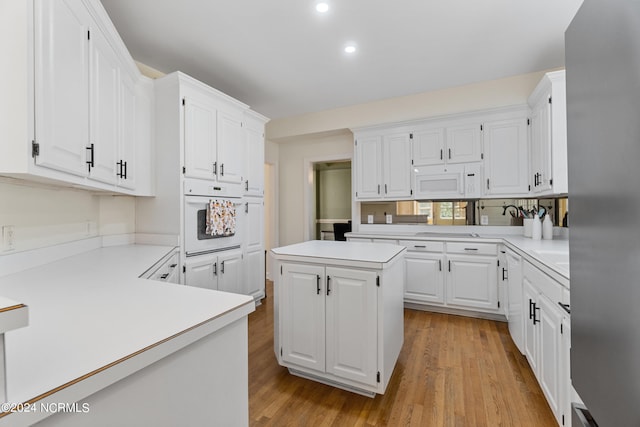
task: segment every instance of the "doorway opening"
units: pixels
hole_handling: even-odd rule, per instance
[[[351,160],[332,160],[330,161],[322,161],[313,163],[313,179],[314,199],[313,238],[317,240],[336,240],[336,237],[341,238],[346,231],[350,231],[352,213],[351,166]]]

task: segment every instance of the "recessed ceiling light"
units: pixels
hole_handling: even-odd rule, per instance
[[[348,44],[350,45],[346,45],[344,49],[345,52],[350,54],[355,52],[356,50],[356,46],[352,44]]]
[[[321,13],[324,13],[328,11],[329,9],[329,5],[327,2],[323,1],[318,1],[315,6],[317,11]]]

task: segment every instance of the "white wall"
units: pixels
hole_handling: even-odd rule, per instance
[[[279,164],[277,172],[279,180],[278,218],[280,246],[303,241],[305,232],[304,211],[306,184],[308,179],[305,175],[305,159],[353,152],[352,135],[348,129],[378,124],[391,123],[457,113],[509,106],[526,104],[528,97],[546,71],[541,71],[497,80],[481,82],[454,88],[389,99],[287,118],[272,120],[266,125],[266,155],[279,158]]]
[[[14,226],[14,251],[21,251],[103,235],[131,233],[135,232],[134,198],[127,196],[105,196],[84,190],[53,186],[5,178],[0,178],[0,226]],[[0,255],[8,253],[3,251],[4,246],[0,245]]]

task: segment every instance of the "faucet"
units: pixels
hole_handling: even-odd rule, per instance
[[[514,205],[506,205],[504,206],[503,207],[503,212],[502,214],[503,216],[506,215],[506,212],[509,207],[512,207],[516,209],[516,212],[519,212],[518,207],[517,207]]]

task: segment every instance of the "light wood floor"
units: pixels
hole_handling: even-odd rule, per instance
[[[405,309],[405,341],[392,377],[385,394],[372,399],[290,375],[286,369],[278,365],[273,352],[273,301],[272,283],[267,282],[268,297],[249,318],[249,413],[250,425],[257,426],[455,426],[466,427],[521,426],[550,427],[557,426],[553,416],[526,360],[518,351],[510,337],[506,323]]]

